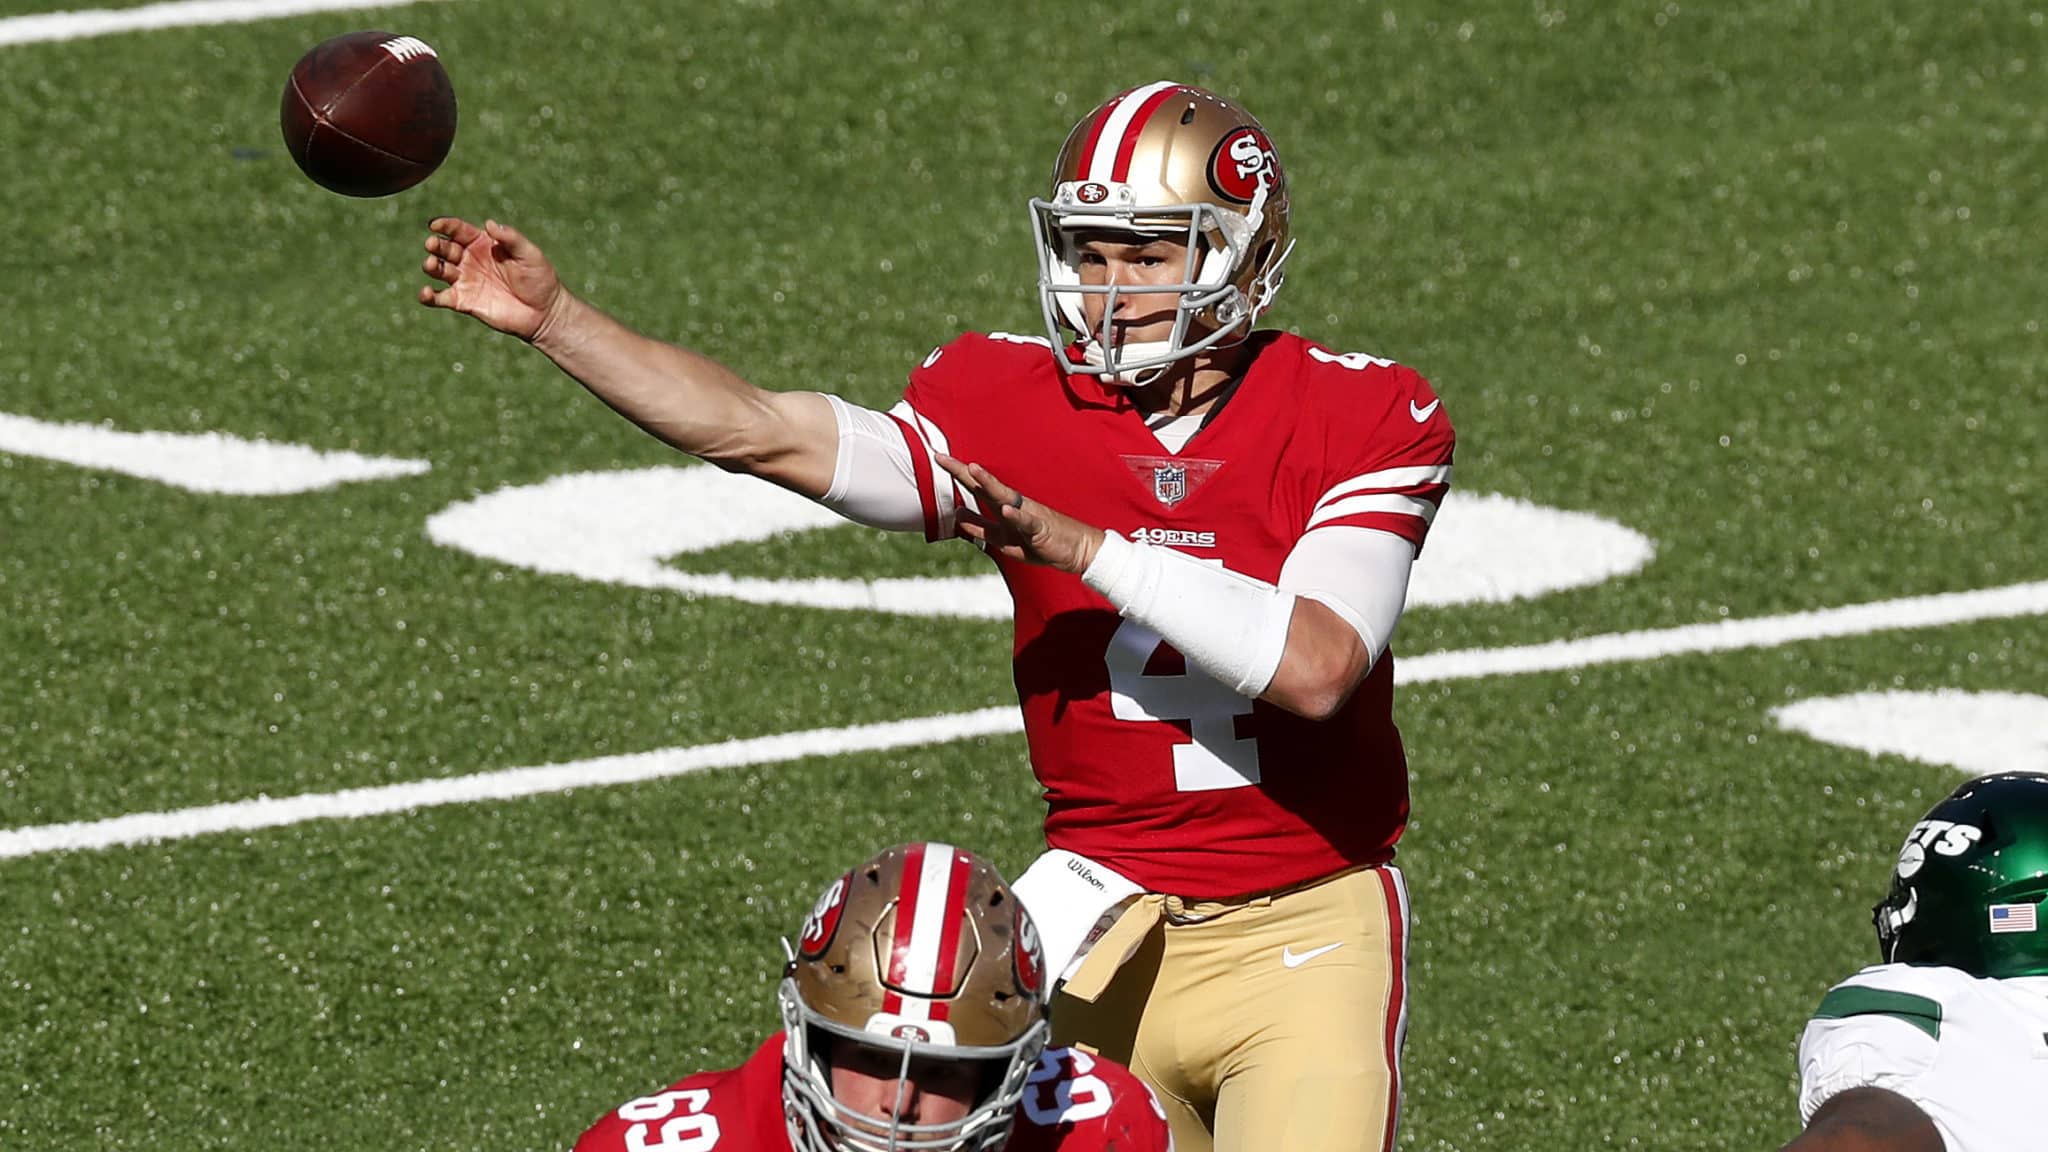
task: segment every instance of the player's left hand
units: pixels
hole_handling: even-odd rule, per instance
[[[984,515],[963,506],[957,513],[959,534],[986,552],[1016,561],[1045,565],[1079,575],[1089,567],[1103,538],[1102,530],[1066,515],[1015,490],[978,464],[968,464],[944,454],[937,454],[938,463],[985,508],[994,509],[994,516]]]

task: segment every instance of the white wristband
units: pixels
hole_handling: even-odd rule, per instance
[[[1150,628],[1183,654],[1191,665],[1242,695],[1256,699],[1270,685],[1283,656],[1296,597],[1292,593],[1170,549],[1131,541],[1105,530],[1103,542],[1082,578],[1126,618]]]

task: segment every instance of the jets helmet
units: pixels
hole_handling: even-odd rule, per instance
[[[1260,122],[1237,105],[1203,89],[1163,81],[1128,90],[1090,112],[1073,127],[1055,163],[1050,198],[1031,200],[1043,315],[1061,369],[1132,384],[1206,348],[1243,339],[1282,286],[1282,267],[1290,251],[1288,179]],[[1172,332],[1166,341],[1116,342],[1110,319],[1123,286],[1082,284],[1078,237],[1099,232],[1128,233],[1145,240],[1170,237],[1186,242],[1186,261],[1177,283],[1143,287],[1143,293],[1179,296]],[[1106,297],[1102,323],[1091,331],[1082,303],[1089,294]],[[1068,351],[1074,341],[1082,350],[1078,362]]]
[[[1027,1079],[1046,1042],[1046,994],[1042,953],[1032,921],[1003,878],[981,857],[946,844],[927,842],[893,846],[856,867],[825,888],[802,927],[777,997],[785,1033],[783,1099],[792,1145],[799,1152],[953,1152],[990,1152],[1005,1143]],[[920,1125],[863,1116],[833,1098],[830,1062],[835,1038],[882,1050],[897,1063],[899,1081],[910,1074],[912,1060],[971,1061],[981,1066],[980,1094],[966,1115],[954,1123]]]
[[[1971,779],[1931,809],[1911,830],[1898,856],[1889,892],[1872,910],[1882,956],[1886,962],[1948,966],[1982,977],[2048,976],[2048,924],[2038,920],[2043,895],[2048,893],[2048,775],[2010,773]]]

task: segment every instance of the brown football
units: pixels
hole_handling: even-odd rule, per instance
[[[283,91],[281,121],[285,142],[298,167],[319,185],[346,196],[364,197],[388,196],[418,184],[439,167],[451,148],[457,125],[456,104],[451,82],[434,49],[418,39],[379,31],[361,31],[332,38],[315,46],[298,61]]]

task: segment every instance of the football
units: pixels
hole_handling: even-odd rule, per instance
[[[434,49],[416,38],[377,31],[362,31],[335,37],[313,47],[296,63],[282,93],[281,124],[287,148],[300,169],[320,186],[349,197],[389,196],[413,186],[434,172],[450,151],[457,126],[456,105],[452,84]]]

